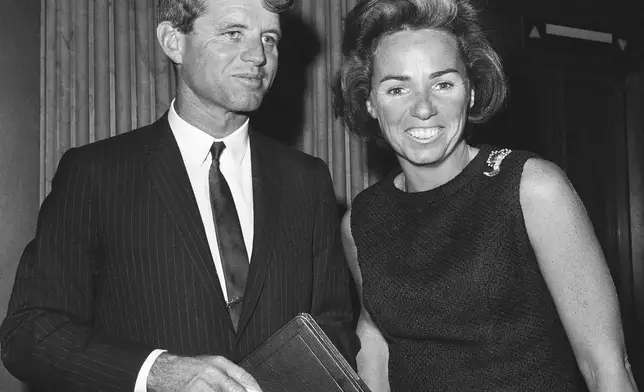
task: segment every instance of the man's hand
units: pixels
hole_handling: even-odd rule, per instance
[[[200,392],[261,392],[259,385],[250,374],[224,357],[218,356],[180,357],[163,353],[155,361],[148,376],[147,387],[149,392],[177,392],[181,391]]]

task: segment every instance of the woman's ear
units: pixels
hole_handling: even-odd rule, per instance
[[[160,45],[165,54],[176,64],[181,64],[182,62],[185,35],[176,28],[168,21],[162,21],[157,27],[157,38]]]
[[[373,119],[377,119],[377,116],[371,102],[371,98],[369,96],[366,101],[366,107],[369,114]]]

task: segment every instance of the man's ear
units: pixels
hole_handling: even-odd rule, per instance
[[[185,35],[176,28],[168,21],[162,21],[157,27],[157,38],[160,45],[166,55],[176,64],[182,64],[182,60],[184,49],[184,43]]]
[[[475,91],[472,87],[471,89],[471,92],[469,106],[470,110],[474,105],[475,101]]]

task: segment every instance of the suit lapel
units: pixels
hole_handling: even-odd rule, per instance
[[[188,175],[176,141],[168,123],[166,114],[156,122],[159,138],[147,146],[151,161],[151,176],[176,225],[191,260],[195,265],[205,287],[211,298],[217,298],[223,312],[227,313],[224,304],[224,298],[206,236],[202,220]]]
[[[276,226],[280,212],[280,194],[281,178],[275,162],[277,158],[270,149],[263,142],[264,136],[249,131],[250,135],[251,150],[253,193],[254,225],[254,232],[253,247],[244,298],[243,306],[237,333],[238,339],[245,329],[258,302],[270,264]]]

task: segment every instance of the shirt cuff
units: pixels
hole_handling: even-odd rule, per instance
[[[168,350],[156,349],[148,355],[147,359],[144,362],[139,372],[135,383],[134,392],[147,392],[147,379],[151,368],[159,355],[167,351]]]

